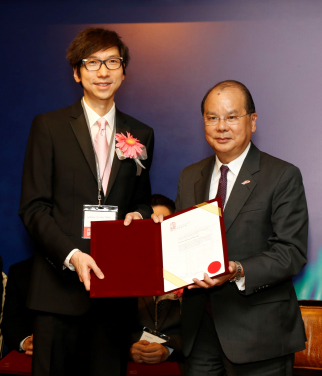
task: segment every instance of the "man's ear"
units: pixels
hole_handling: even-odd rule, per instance
[[[74,69],[73,67],[74,74],[74,78],[77,83],[80,83],[81,82],[81,78],[78,76],[77,67],[75,67]]]
[[[252,132],[253,134],[256,130],[256,129],[257,113],[252,113],[251,116],[252,128]]]

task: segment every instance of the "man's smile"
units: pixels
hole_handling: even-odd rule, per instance
[[[225,143],[229,141],[231,139],[227,137],[224,138],[216,138],[216,141],[220,143]]]
[[[111,85],[113,83],[111,82],[105,82],[101,83],[95,83],[93,84],[99,87],[105,88]]]

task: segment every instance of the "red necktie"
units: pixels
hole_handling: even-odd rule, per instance
[[[229,167],[222,165],[220,169],[221,171],[221,176],[219,180],[218,190],[217,193],[216,197],[221,197],[222,201],[222,206],[224,207],[225,202],[226,198],[227,188],[227,174],[229,170]]]

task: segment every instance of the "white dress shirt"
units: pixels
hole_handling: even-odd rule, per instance
[[[106,134],[107,141],[109,145],[109,149],[111,146],[110,156],[109,156],[111,164],[110,163],[111,167],[113,162],[115,149],[115,143],[113,139],[111,143],[111,137],[114,132],[115,122],[115,114],[116,110],[115,103],[113,103],[112,107],[108,113],[103,116],[98,115],[94,110],[90,108],[83,97],[82,100],[87,116],[89,124],[88,125],[91,130],[91,137],[94,146],[94,140],[99,130],[99,127],[97,121],[98,119],[103,118],[107,121]]]
[[[225,208],[236,180],[240,170],[251,146],[250,142],[242,154],[234,160],[229,163],[225,165],[229,168],[227,175],[227,186],[226,197],[224,205],[224,210]],[[221,174],[220,168],[223,164],[219,159],[216,154],[216,161],[211,180],[209,195],[209,200],[214,199],[217,195],[219,181]],[[245,290],[245,277],[241,277],[241,279],[236,283],[239,290]]]
[[[102,117],[107,120],[106,135],[108,144],[111,149],[109,157],[111,167],[113,162],[115,150],[115,143],[113,139],[111,142],[111,138],[114,133],[115,121],[115,111],[116,113],[115,103],[113,103],[112,107],[108,113]],[[92,140],[94,146],[94,140],[99,130],[99,126],[98,125],[97,120],[101,118],[101,116],[97,114],[94,110],[90,108],[83,97],[82,100],[83,105],[86,112],[87,117],[88,121],[91,132],[90,132]],[[79,251],[79,249],[73,249],[68,255],[65,260],[63,268],[67,267],[68,268],[73,271],[75,271],[74,266],[70,262],[71,258],[75,252]]]

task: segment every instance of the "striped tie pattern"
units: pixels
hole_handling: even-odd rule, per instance
[[[227,174],[229,170],[229,167],[222,165],[220,169],[221,171],[221,176],[219,180],[218,190],[217,193],[216,197],[221,197],[222,201],[222,206],[224,207],[226,197],[227,189]]]
[[[105,118],[101,118],[97,120],[98,127],[99,125],[99,130],[94,140],[94,146],[98,160],[100,173],[100,176],[102,180],[102,187],[105,195],[107,188],[108,182],[111,170],[110,157],[107,163],[106,162],[108,155],[109,146],[107,141],[106,134],[106,127],[108,123]]]

